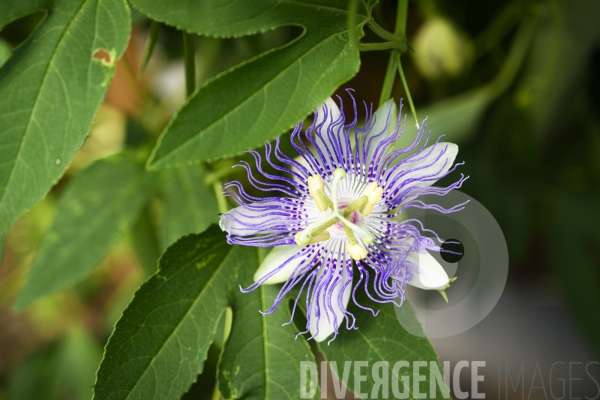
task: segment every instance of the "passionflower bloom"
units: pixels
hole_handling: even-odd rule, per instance
[[[446,188],[432,187],[433,183],[454,170],[453,165],[458,149],[455,144],[436,141],[431,145],[423,123],[410,147],[394,151],[394,143],[406,130],[406,119],[402,129],[395,103],[391,100],[374,113],[365,105],[367,115],[363,126],[358,126],[355,99],[351,96],[355,117],[349,122],[331,97],[314,114],[314,122],[302,135],[303,123],[298,123],[291,136],[291,144],[300,157],[292,158],[281,151],[279,138],[274,147],[266,145],[265,161],[279,174],[273,175],[262,168],[262,157],[254,150],[255,170],[246,161],[238,165],[246,169],[249,182],[268,196],[257,198],[247,193],[240,182],[235,181],[225,185],[225,193],[241,205],[222,215],[220,225],[227,235],[230,244],[273,248],[254,275],[255,283],[242,291],[251,291],[264,284],[284,283],[273,305],[264,314],[272,313],[293,288],[299,289],[293,311],[304,292],[307,320],[306,331],[317,341],[322,341],[332,334],[337,335],[339,326],[345,318],[347,329],[356,329],[354,316],[346,309],[351,296],[358,307],[374,311],[357,303],[354,295],[361,286],[374,302],[402,304],[406,283],[425,289],[445,289],[450,281],[443,268],[427,250],[438,251],[441,240],[434,232],[428,231],[416,220],[398,221],[402,211],[410,207],[431,208],[447,213],[461,209],[461,204],[449,210],[419,201],[418,196],[430,194],[441,196],[460,186],[464,177]],[[354,280],[354,270],[360,275]]]

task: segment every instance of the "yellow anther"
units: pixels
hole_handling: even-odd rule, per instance
[[[366,250],[362,245],[358,243],[354,243],[354,244],[349,243],[346,245],[346,249],[350,255],[353,260],[358,261],[363,259],[366,258],[367,254]]]
[[[383,189],[375,182],[370,182],[365,188],[361,196],[367,196],[368,200],[361,211],[364,216],[369,216],[372,210],[381,197],[383,193]]]
[[[307,245],[310,241],[310,237],[308,233],[304,230],[303,231],[297,232],[295,236],[295,242],[299,245]]]
[[[341,180],[346,177],[346,172],[338,167],[333,173],[333,178],[330,188],[332,199],[328,197],[324,190],[324,184],[322,178],[318,175],[310,176],[307,181],[310,194],[314,200],[317,207],[322,213],[331,207],[332,213],[325,218],[310,224],[303,230],[295,234],[295,242],[299,245],[306,245],[323,241],[329,240],[331,236],[328,229],[339,222],[343,225],[347,239],[346,250],[352,258],[357,261],[367,257],[367,249],[356,240],[355,233],[361,236],[362,243],[369,245],[374,242],[376,236],[347,219],[357,210],[367,216],[382,196],[384,190],[378,186],[376,182],[369,183],[363,191],[363,195],[347,206],[342,211],[337,203],[337,188]]]
[[[296,233],[295,240],[298,245],[304,245],[317,243],[323,241],[330,240],[330,233],[326,230],[313,237],[303,231]]]
[[[318,208],[322,213],[333,205],[325,193],[324,189],[324,185],[322,179],[319,175],[314,175],[309,177],[307,181],[310,194]]]
[[[367,196],[371,193],[376,189],[378,188],[378,184],[376,182],[372,182],[368,184],[367,184],[364,190],[363,191],[362,196]]]

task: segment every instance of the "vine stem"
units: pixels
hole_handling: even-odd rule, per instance
[[[398,5],[396,19],[395,34],[400,35],[406,36],[406,30],[408,11],[408,0],[399,0]]]
[[[362,43],[359,39],[357,31],[357,16],[358,0],[350,0],[349,9],[348,25],[350,38],[355,48],[359,51],[372,51],[394,49],[399,50],[403,52],[407,50],[408,46],[405,41],[401,40],[399,36],[395,35],[384,34],[384,38],[391,41],[372,43]],[[376,24],[374,32],[380,32],[384,30]]]
[[[219,212],[223,214],[229,211],[229,208],[222,189],[222,182],[221,178],[227,175],[227,173],[214,172],[212,166],[206,162],[203,163],[203,168],[208,174],[204,183],[207,187],[212,186],[216,199]],[[229,168],[228,172],[232,171]]]
[[[194,35],[183,31],[184,62],[185,66],[186,94],[188,97],[194,92],[196,87],[195,64],[195,44]]]
[[[396,50],[392,50],[389,59],[379,102],[379,106],[381,106],[391,98],[396,72],[396,54],[400,54]],[[406,37],[406,28],[408,12],[408,0],[399,0],[397,10],[394,34],[398,36]]]
[[[214,190],[218,206],[219,211],[220,213],[224,213],[228,212],[228,207],[227,202],[223,194],[221,187],[222,184],[220,179],[218,179],[214,181],[213,186],[213,190]]]
[[[398,35],[394,33],[389,32],[382,27],[373,19],[367,23],[370,29],[376,34],[380,37],[386,40],[391,41],[406,41],[406,38],[402,35]]]
[[[395,52],[396,54],[396,62],[401,81],[405,91],[408,103],[414,118],[417,129],[421,128],[420,127],[417,116],[416,112],[407,82],[404,73],[401,63],[400,57],[399,53]]]
[[[379,107],[381,107],[384,103],[390,99],[393,88],[395,76],[395,72],[396,68],[394,55],[395,51],[392,51],[392,53],[390,56],[387,67],[383,85],[379,101]]]

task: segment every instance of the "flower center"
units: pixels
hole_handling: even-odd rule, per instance
[[[361,214],[357,209],[350,214],[346,218],[349,222],[361,227],[363,218]],[[345,235],[344,223],[340,222],[337,222],[327,230],[331,233],[335,233],[341,235]],[[338,209],[343,212],[350,205],[351,201],[339,201],[338,205]],[[328,216],[332,215],[329,211]]]
[[[334,171],[331,190],[332,200],[326,195],[321,177],[317,175],[309,176],[308,183],[310,193],[320,211],[332,210],[324,218],[311,224],[302,231],[296,234],[295,239],[297,244],[304,245],[321,241],[328,240],[331,236],[330,232],[346,236],[348,240],[346,249],[352,258],[357,261],[366,258],[367,253],[362,244],[357,241],[357,234],[365,245],[373,244],[374,235],[361,227],[363,216],[368,216],[377,202],[381,197],[383,190],[374,182],[369,183],[359,198],[351,202],[344,200],[338,201],[337,190],[340,181],[346,177],[346,172],[339,168]]]

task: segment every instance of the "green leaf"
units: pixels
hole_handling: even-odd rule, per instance
[[[136,253],[138,260],[144,271],[146,277],[150,276],[156,271],[161,251],[158,238],[158,228],[154,225],[153,216],[150,207],[146,206],[139,215],[138,219],[134,222],[131,228],[131,244]]]
[[[518,86],[517,99],[530,116],[538,138],[549,134],[564,115],[565,111],[574,96],[573,91],[580,86],[582,81],[581,74],[589,64],[589,60],[596,51],[600,30],[596,16],[600,14],[600,2],[572,2],[563,0],[555,2],[553,13],[539,15],[540,23],[528,56],[526,71]],[[560,16],[560,24],[556,23],[556,16]]]
[[[0,66],[1,68],[8,59],[9,59],[12,54],[12,47],[5,41],[0,38]]]
[[[233,2],[224,7],[217,1],[192,2],[180,0],[167,3],[155,0],[134,0],[133,5],[154,19],[188,31],[208,36],[225,37],[248,35],[287,25],[301,26],[305,29],[301,36],[287,45],[266,53],[238,66],[211,80],[198,89],[172,119],[163,133],[148,162],[150,169],[194,163],[235,155],[271,140],[289,129],[322,104],[335,89],[357,73],[360,61],[358,53],[349,41],[347,15],[348,2],[339,0],[318,3],[295,1],[278,2],[273,0],[266,0],[251,2]]]
[[[445,100],[434,104],[419,111],[419,117],[428,117],[426,124],[428,130],[431,130],[434,136],[445,135],[443,141],[456,142],[463,142],[471,136],[479,125],[486,110],[490,103],[495,98],[487,87],[483,87]],[[414,121],[409,117],[407,121],[407,127],[414,127]]]
[[[7,235],[5,234],[1,235],[0,236],[0,265],[1,265],[3,260],[6,243]]]
[[[597,250],[600,244],[600,234],[597,228],[600,224],[600,216],[596,210],[600,200],[600,191],[593,193],[560,194],[553,197],[550,203],[550,212],[545,220],[545,234],[548,240],[549,259],[557,275],[574,316],[578,321],[590,344],[594,346],[596,354],[600,354],[600,320],[590,315],[590,310],[597,310],[600,306],[600,271],[598,267],[599,255]]]
[[[70,330],[62,341],[38,352],[18,367],[9,383],[9,398],[13,400],[25,400],[42,398],[48,400],[58,400],[62,399],[85,400],[90,398],[95,369],[102,356],[102,351],[96,340],[81,328],[75,327]]]
[[[8,386],[8,398],[12,400],[29,400],[35,398],[41,393],[45,393],[45,399],[52,400],[57,397],[53,393],[57,389],[56,376],[53,372],[55,368],[56,361],[57,343],[54,346],[40,350],[30,357],[22,362],[16,367],[15,371],[11,374]]]
[[[417,110],[420,125],[427,116],[426,130],[431,132],[433,139],[444,134],[443,141],[457,143],[463,143],[473,135],[480,124],[489,105],[495,98],[495,93],[489,90],[489,85],[452,97],[423,108]],[[395,149],[404,149],[409,147],[413,142],[418,131],[413,116],[407,113],[408,106],[404,104],[402,112],[406,115],[406,132],[395,141]],[[404,120],[400,126],[403,127]]]
[[[181,237],[191,233],[199,233],[203,231],[212,223],[218,222],[218,206],[213,188],[205,185],[206,174],[202,166],[197,166],[187,166],[170,169],[165,172],[165,185],[164,189],[166,205],[162,222],[161,239],[161,246],[165,248]]]
[[[51,227],[43,241],[31,268],[27,283],[15,303],[15,309],[22,309],[41,297],[48,295],[84,277],[93,267],[97,265],[122,236],[138,214],[154,187],[153,181],[154,175],[146,172],[139,161],[126,154],[120,154],[94,163],[75,178],[59,201],[57,212]]]
[[[291,319],[284,300],[275,314],[262,316],[256,310],[266,310],[272,305],[279,291],[279,287],[266,285],[249,294],[235,296],[233,306],[234,320],[230,336],[219,364],[219,390],[226,399],[298,399],[300,383],[300,361],[315,361],[309,346],[303,337],[294,340],[294,331],[291,326],[281,327]],[[319,398],[316,393],[314,398]]]
[[[161,258],[159,271],[142,285],[119,321],[107,345],[105,355],[98,372],[94,399],[125,399],[129,398],[160,399],[179,398],[190,386],[202,370],[209,346],[214,338],[220,318],[229,306],[233,311],[232,330],[220,363],[220,387],[223,393],[240,398],[280,399],[279,394],[288,393],[293,398],[299,398],[299,374],[296,366],[302,360],[315,361],[305,341],[294,340],[294,329],[290,326],[281,327],[279,322],[290,318],[283,306],[273,315],[263,318],[258,309],[271,301],[273,293],[260,290],[250,294],[241,294],[238,286],[252,283],[252,276],[258,265],[257,249],[245,247],[231,247],[227,245],[225,234],[213,224],[204,234],[186,236],[170,247]],[[280,350],[285,345],[288,354],[295,358],[279,360]],[[238,348],[247,343],[247,348]]]
[[[130,25],[129,8],[124,0],[5,0],[0,3],[0,28],[23,15],[36,11],[47,10],[47,16],[32,36],[16,50],[0,70],[0,161],[0,234],[17,219],[46,195],[50,188],[60,177],[89,132],[92,121],[115,70],[115,62],[123,53],[128,41]]]
[[[149,34],[144,52],[144,54],[139,71],[139,75],[141,76],[143,75],[152,55],[159,36],[160,30],[160,23],[155,21],[151,21],[150,29]]]
[[[60,359],[56,369],[58,379],[65,387],[57,398],[88,399],[91,397],[91,387],[93,384],[95,370],[102,357],[102,351],[101,347],[94,338],[81,328],[72,328],[65,338],[59,349]],[[69,392],[70,396],[64,394]]]
[[[379,314],[374,318],[370,311],[356,307],[353,303],[349,306],[349,310],[357,319],[358,330],[341,329],[338,337],[329,344],[325,341],[319,343],[319,348],[330,364],[335,361],[337,366],[338,378],[342,382],[345,361],[368,361],[368,368],[362,368],[362,374],[366,379],[360,386],[360,393],[368,393],[368,398],[378,398],[371,395],[375,383],[372,372],[373,364],[380,361],[387,362],[389,366],[388,375],[390,377],[389,394],[392,395],[392,385],[398,380],[398,388],[402,393],[405,389],[402,380],[402,376],[410,376],[410,383],[408,390],[410,394],[409,399],[417,398],[413,392],[413,372],[414,362],[419,361],[427,362],[427,367],[420,368],[420,375],[425,376],[425,380],[419,383],[419,394],[426,394],[423,398],[444,398],[443,393],[438,385],[435,397],[430,397],[430,362],[438,363],[438,356],[427,338],[410,335],[400,324],[392,304],[378,304],[369,300],[363,290],[357,292],[357,300],[362,306],[369,307],[375,310],[380,310]],[[421,326],[409,302],[405,301],[403,305],[397,311],[404,314],[403,321],[414,320],[415,326]],[[407,361],[410,366],[399,370],[399,374],[393,375],[394,364],[399,361]],[[344,383],[351,390],[355,390],[354,369],[348,376],[348,381]],[[443,391],[448,390],[446,385],[442,383]],[[379,397],[383,394],[379,388]]]

